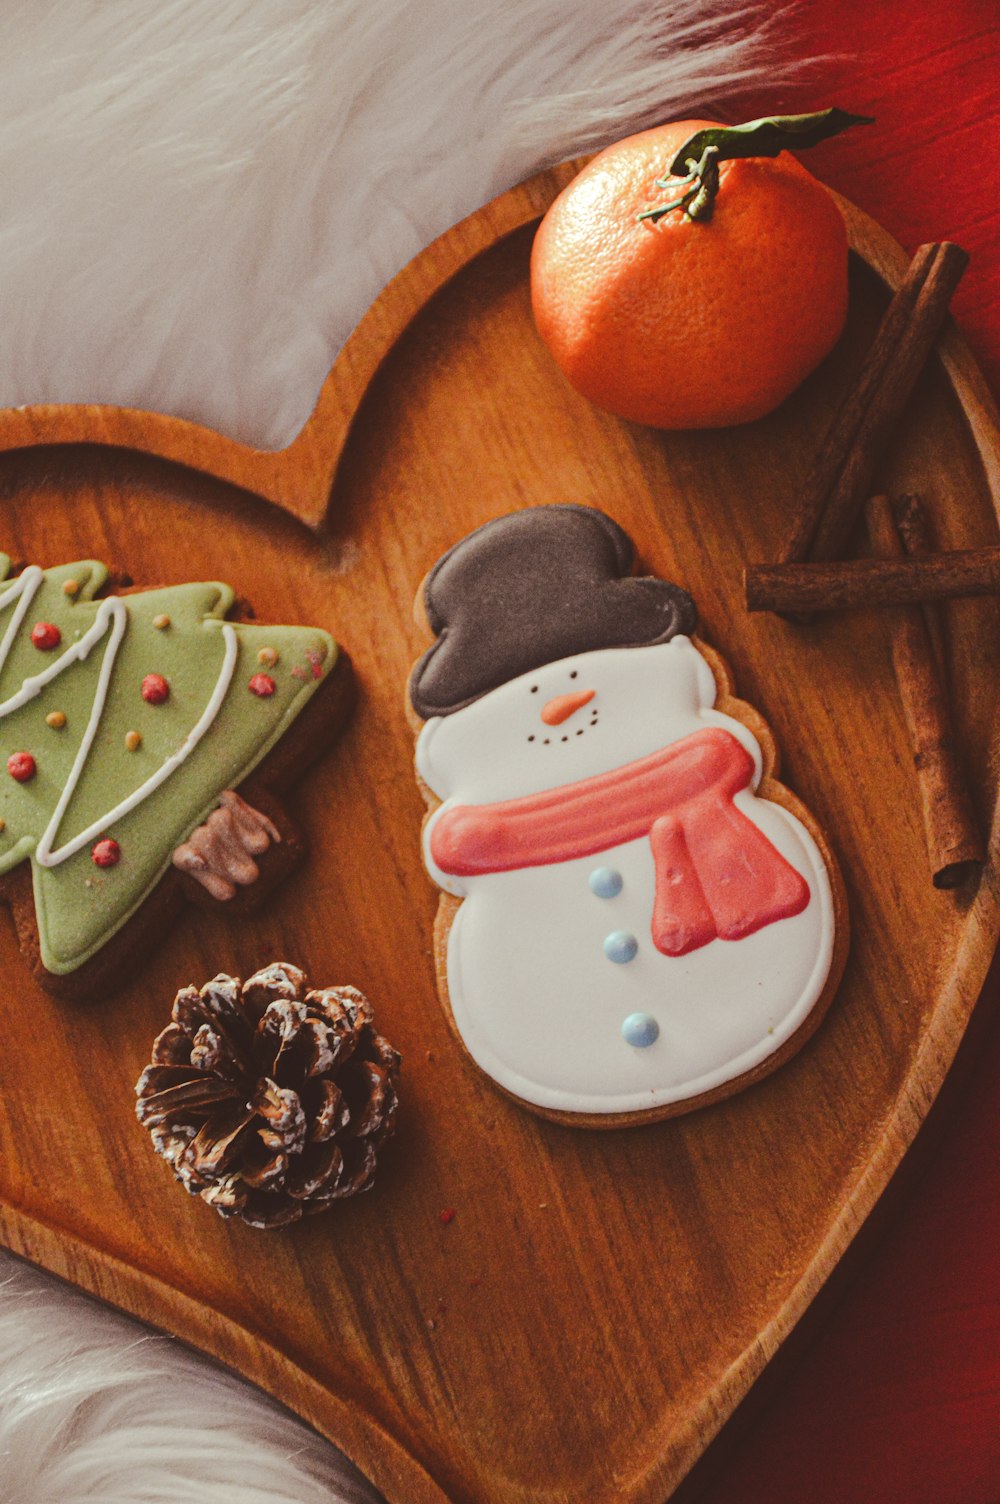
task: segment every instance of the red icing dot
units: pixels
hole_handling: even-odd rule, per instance
[[[52,650],[60,644],[62,639],[60,630],[55,624],[39,621],[33,627],[31,633],[31,641],[36,648],[45,651]]]
[[[24,783],[31,780],[36,772],[36,762],[32,755],[26,752],[15,752],[8,757],[7,764],[7,770],[11,777],[20,783]]]
[[[266,674],[258,673],[251,678],[248,685],[250,692],[259,697],[266,698],[272,696],[276,690],[276,684],[273,678]]]
[[[115,840],[108,838],[103,838],[96,843],[92,849],[91,854],[93,862],[98,866],[103,868],[112,867],[119,862],[121,855],[120,847]]]
[[[168,681],[160,674],[152,673],[147,675],[142,679],[141,694],[144,701],[150,704],[162,704],[167,700],[170,691]]]
[[[448,1208],[443,1209],[439,1213],[439,1220],[443,1225],[447,1225],[455,1218],[456,1214],[455,1208]]]

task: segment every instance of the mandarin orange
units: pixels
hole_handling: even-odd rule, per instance
[[[672,197],[663,187],[663,175],[685,141],[712,123],[692,119],[644,131],[609,147],[593,159],[552,204],[538,229],[531,256],[531,300],[538,331],[573,386],[594,403],[620,416],[664,429],[719,427],[751,421],[776,408],[829,352],[843,328],[847,307],[848,246],[844,220],[830,192],[784,150],[776,157],[745,157],[718,163],[718,188],[710,218],[694,220],[680,206],[655,219],[639,217]]]

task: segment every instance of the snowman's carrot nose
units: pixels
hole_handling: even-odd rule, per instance
[[[547,702],[542,708],[541,718],[544,723],[551,726],[559,725],[592,700],[595,694],[594,690],[587,690],[557,696]]]

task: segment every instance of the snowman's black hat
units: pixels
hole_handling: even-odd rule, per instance
[[[511,679],[574,654],[603,648],[657,644],[694,629],[697,613],[692,599],[681,587],[653,577],[630,577],[634,548],[626,533],[602,511],[578,505],[546,505],[503,516],[472,532],[444,554],[428,575],[424,592],[426,615],[437,640],[416,664],[409,683],[412,707],[424,719],[455,712]]]

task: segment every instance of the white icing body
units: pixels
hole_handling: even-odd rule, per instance
[[[568,658],[511,681],[452,715],[428,721],[417,742],[419,775],[443,802],[424,827],[424,861],[438,885],[463,899],[451,926],[447,959],[449,996],[457,1030],[476,1063],[509,1092],[536,1106],[573,1113],[604,1114],[640,1111],[688,1100],[740,1076],[770,1056],[798,1030],[823,992],[833,956],[833,899],[824,861],[808,831],[792,813],[753,794],[761,775],[760,747],[745,726],[714,709],[716,686],[710,667],[688,638],[650,647],[601,650]],[[805,909],[734,942],[718,939],[681,957],[665,956],[654,947],[650,929],[656,879],[649,839],[631,840],[592,856],[511,871],[456,878],[438,869],[430,852],[434,825],[452,806],[500,802],[608,772],[711,725],[724,727],[752,753],[756,769],[752,784],[734,802],[810,885]],[[558,725],[545,725],[539,711],[557,696],[593,689],[593,698]],[[660,1036],[644,1049],[625,1042],[621,1024],[634,1012],[653,1016]],[[603,953],[606,935],[623,930],[639,941],[634,960],[616,965]],[[597,867],[614,868],[624,880],[616,898],[595,897],[587,881]]]

